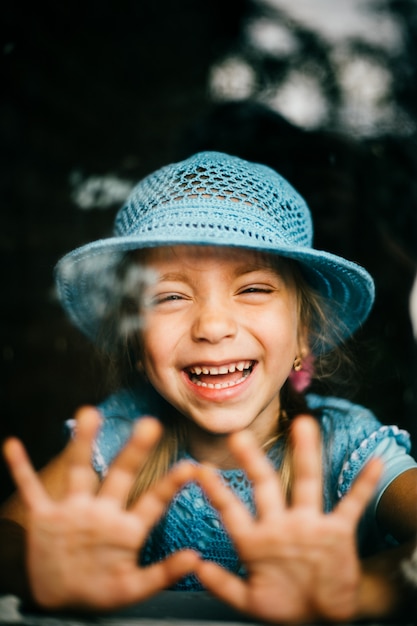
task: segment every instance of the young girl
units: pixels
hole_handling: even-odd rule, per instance
[[[321,619],[342,620],[387,616],[409,605],[402,563],[412,551],[416,529],[417,469],[409,452],[409,435],[394,426],[384,426],[368,411],[343,399],[306,393],[311,377],[325,378],[339,364],[339,345],[365,321],[374,300],[373,281],[364,269],[337,256],[312,248],[311,216],[305,202],[287,182],[270,168],[221,153],[206,152],[163,168],[140,181],[117,216],[114,236],[77,248],[58,263],[56,274],[59,298],[74,323],[94,341],[107,349],[114,363],[124,362],[124,386],[97,408],[82,408],[71,426],[74,434],[66,449],[37,476],[18,440],[8,440],[4,451],[19,492],[3,508],[2,571],[8,572],[4,589],[25,595],[45,609],[80,607],[93,610],[114,609],[144,600],[161,589],[207,590],[240,611],[267,622],[303,622]]]

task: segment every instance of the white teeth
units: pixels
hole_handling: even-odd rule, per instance
[[[244,361],[240,361],[238,362],[220,366],[204,366],[206,365],[190,367],[189,371],[190,373],[198,376],[202,374],[207,375],[213,375],[213,376],[221,374],[233,373],[237,370],[241,372],[250,368],[253,362],[249,360]]]
[[[219,366],[196,366],[189,369],[189,372],[192,377],[192,382],[198,386],[210,389],[223,389],[235,386],[241,383],[249,376],[253,361],[247,360]],[[214,376],[237,372],[235,370],[242,372],[242,376],[237,380],[233,381],[211,382],[202,381],[197,378],[201,374]]]
[[[222,389],[235,386],[239,384],[245,380],[247,376],[248,375],[244,375],[238,380],[233,382],[217,383],[208,383],[197,380],[194,381],[194,384],[201,387],[212,389]]]

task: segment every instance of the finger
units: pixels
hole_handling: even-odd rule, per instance
[[[357,523],[374,493],[375,489],[383,471],[383,462],[379,459],[375,458],[370,460],[364,467],[354,483],[348,494],[340,501],[335,510],[339,514],[353,523]]]
[[[293,506],[302,507],[306,507],[321,511],[323,506],[322,483],[322,462],[320,433],[318,425],[313,418],[306,416],[301,416],[295,420],[292,427],[293,457],[293,483],[291,495],[291,502]]]
[[[250,512],[240,499],[236,496],[228,486],[224,484],[214,469],[206,466],[199,466],[197,469],[197,477],[198,481],[210,500],[211,504],[217,509],[229,533],[238,550],[244,542],[247,534],[253,526],[254,520]]]
[[[214,562],[200,560],[195,571],[202,585],[216,597],[221,600],[227,603],[236,609],[243,612],[248,609],[247,590],[247,583],[242,579],[232,574]]]
[[[124,505],[126,502],[136,476],[147,460],[151,451],[160,439],[163,431],[160,422],[153,418],[141,418],[135,425],[130,438],[124,447],[113,462],[110,468],[109,472],[100,489],[100,496],[109,497],[114,499]]]
[[[147,491],[134,503],[130,509],[141,521],[143,536],[146,536],[165,511],[168,505],[177,491],[186,483],[196,479],[196,466],[190,462],[182,461],[175,466],[153,486]]]
[[[253,436],[247,430],[231,435],[229,439],[229,446],[234,456],[253,484],[254,488],[254,494],[258,516],[265,518],[280,514],[285,506],[285,498],[282,491],[278,474],[262,450],[259,449]]]
[[[138,601],[150,596],[175,584],[178,580],[191,573],[197,568],[199,560],[199,555],[192,550],[182,550],[171,555],[162,561],[151,565],[139,571],[138,582],[136,589],[140,589],[140,597]]]
[[[100,612],[109,610],[113,611],[146,600],[157,593],[171,586],[181,578],[195,570],[199,559],[198,554],[191,550],[183,550],[175,553],[164,560],[143,568],[139,566],[131,568],[120,567],[116,577],[111,585],[104,585],[103,589],[97,591],[86,588],[84,596],[81,601],[75,602],[66,601],[64,607],[73,606],[86,607],[90,613],[93,608],[97,608]],[[119,624],[119,620],[110,622]]]
[[[92,483],[91,461],[93,445],[101,420],[99,411],[93,407],[83,407],[77,411],[76,416],[75,436],[70,445],[69,452],[69,471],[67,477],[67,490],[69,494],[82,493],[90,493],[96,483]]]
[[[18,439],[12,438],[4,442],[3,453],[12,477],[21,496],[26,506],[30,509],[37,509],[49,503],[49,498],[31,463],[29,458],[23,445]]]

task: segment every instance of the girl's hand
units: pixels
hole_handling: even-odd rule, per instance
[[[85,608],[100,610],[114,609],[141,601],[175,582],[195,568],[199,557],[190,550],[176,553],[162,562],[143,568],[138,565],[138,553],[152,527],[159,519],[169,501],[181,485],[192,478],[194,470],[190,464],[180,464],[140,498],[129,510],[125,509],[126,499],[136,474],[160,436],[161,428],[157,421],[150,418],[140,420],[135,427],[132,437],[112,465],[98,493],[91,466],[91,450],[99,422],[98,413],[93,409],[82,409],[77,424],[76,438],[70,444],[70,461],[68,470],[66,495],[57,502],[50,498],[35,472],[21,443],[13,438],[5,443],[5,456],[16,484],[27,508],[27,567],[33,598],[41,606],[48,609]]]
[[[358,521],[373,492],[381,472],[381,463],[376,460],[369,462],[349,493],[329,515],[322,512],[322,472],[318,426],[312,418],[302,416],[295,421],[293,429],[293,461],[294,479],[290,506],[286,505],[276,472],[246,431],[230,435],[230,449],[253,483],[258,516],[254,519],[246,508],[221,481],[214,470],[204,467],[199,469],[199,480],[214,505],[218,508],[247,571],[247,578],[241,579],[209,561],[199,561],[197,572],[202,584],[216,596],[241,611],[265,621],[295,623],[324,619],[336,621],[352,619],[359,612],[361,585],[361,569],[357,554],[355,535]]]

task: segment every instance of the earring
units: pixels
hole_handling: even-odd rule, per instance
[[[301,357],[300,356],[296,356],[293,363],[293,368],[295,372],[299,372],[302,368],[303,362]]]
[[[314,358],[311,354],[307,354],[303,360],[302,357],[298,356],[294,359],[293,368],[289,375],[289,381],[295,391],[300,393],[306,390],[310,385],[312,381],[312,377],[314,376]]]

